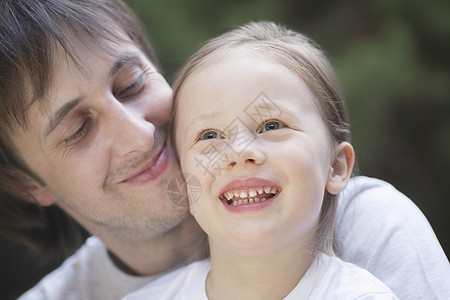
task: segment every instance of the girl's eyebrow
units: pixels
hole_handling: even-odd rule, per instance
[[[195,125],[200,122],[207,120],[214,120],[216,115],[220,113],[218,112],[204,112],[197,114],[196,117],[192,119],[186,127],[186,131],[191,127]]]

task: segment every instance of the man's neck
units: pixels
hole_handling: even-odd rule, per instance
[[[133,275],[151,275],[167,271],[200,259],[205,258],[207,251],[207,240],[206,236],[192,216],[188,216],[181,224],[167,232],[148,239],[144,241],[134,242],[125,242],[122,240],[118,240],[107,235],[99,235],[99,238],[104,242],[110,253],[110,257],[116,266],[126,273]]]

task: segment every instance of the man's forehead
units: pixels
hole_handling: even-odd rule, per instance
[[[71,46],[72,50],[69,52],[59,47],[55,52],[52,68],[48,87],[41,102],[45,103],[43,107],[45,112],[53,107],[46,105],[57,99],[64,97],[72,98],[76,96],[66,95],[79,89],[89,89],[89,86],[94,84],[99,80],[107,79],[123,65],[128,62],[146,59],[144,54],[134,43],[125,41],[121,43],[117,42],[110,46],[85,45],[80,42],[76,42]],[[116,50],[112,51],[113,47]]]
[[[25,110],[25,114],[26,124],[32,123],[37,125],[33,120],[46,125],[47,129],[42,131],[42,126],[39,128],[28,128],[28,131],[38,131],[39,135],[43,135],[55,125],[53,121],[58,114],[62,114],[75,103],[79,103],[94,86],[102,81],[105,83],[125,64],[132,62],[143,62],[146,58],[145,54],[132,42],[124,42],[119,45],[117,42],[116,51],[105,51],[105,47],[89,47],[79,43],[72,46],[76,49],[69,52],[60,46],[55,52],[47,88],[44,94],[40,97],[32,99],[30,103]]]
[[[105,43],[101,45],[95,44],[86,44],[80,41],[75,41],[69,45],[70,49],[63,48],[60,46],[55,49],[54,54],[54,58],[52,62],[52,71],[51,69],[52,78],[51,83],[60,79],[66,80],[80,75],[84,77],[88,77],[100,73],[99,66],[105,65],[105,67],[113,63],[120,54],[120,48],[131,48],[133,45],[126,45],[123,43],[120,47],[116,47],[117,51],[113,51],[114,46],[109,43]],[[55,87],[50,84],[50,89]],[[61,74],[66,76],[61,78]]]
[[[57,99],[63,99],[66,97],[70,97],[69,94],[73,90],[70,86],[75,86],[80,83],[82,78],[87,79],[92,75],[92,64],[90,60],[97,62],[105,59],[94,53],[88,53],[82,48],[69,52],[59,46],[58,49],[54,50],[53,59],[51,62],[51,68],[49,71],[48,82],[45,91],[39,95],[35,95],[27,109],[26,113],[26,117],[35,116],[37,111],[42,116],[46,116],[47,117],[57,104]],[[96,59],[91,59],[95,57]]]

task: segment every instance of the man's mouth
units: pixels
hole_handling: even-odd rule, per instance
[[[256,203],[263,202],[273,197],[278,194],[282,190],[278,187],[274,186],[258,186],[260,187],[255,187],[243,189],[232,189],[225,192],[221,194],[219,198],[226,203],[231,206],[236,206]]]
[[[166,143],[164,143],[161,149],[156,153],[154,153],[153,157],[142,167],[137,171],[132,174],[132,175],[121,181],[123,183],[141,183],[154,180],[165,170],[168,164],[169,158],[170,160]]]

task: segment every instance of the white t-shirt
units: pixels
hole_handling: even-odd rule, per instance
[[[428,222],[418,208],[406,197],[386,182],[366,177],[357,177],[351,180],[348,186],[341,196],[337,217],[338,223],[337,229],[338,245],[343,259],[364,267],[381,280],[401,299],[450,299],[450,264]],[[157,276],[143,277],[126,275],[112,263],[104,246],[98,238],[92,236],[74,255],[69,258],[57,269],[45,277],[34,287],[20,298],[21,300],[38,299],[81,299],[86,300],[109,299],[118,299],[154,280]]]
[[[358,299],[398,299],[386,286],[367,271],[352,264],[344,262],[336,257],[331,257],[324,254],[319,254],[298,284],[283,300],[314,299],[320,300],[325,299],[343,299],[347,300]],[[208,300],[205,287],[206,285],[206,279],[210,269],[210,260],[206,259],[201,261],[193,263],[188,266],[179,269],[150,283],[141,289],[126,296],[122,300],[139,300],[146,299],[171,300]]]
[[[398,192],[395,188],[383,181],[365,177],[356,177],[350,181],[346,189],[342,192],[337,214],[337,227],[336,232],[338,247],[340,251],[339,256],[345,261],[353,263],[366,269],[383,282],[401,299],[450,299],[450,264],[428,221],[418,208],[404,195]]]
[[[35,299],[44,300],[81,300],[118,299],[150,282],[156,278],[155,276],[133,276],[126,274],[118,269],[111,260],[103,243],[96,237],[90,237],[80,249],[75,254],[70,257],[58,268],[46,276],[33,288],[25,294],[20,297],[21,300]]]

